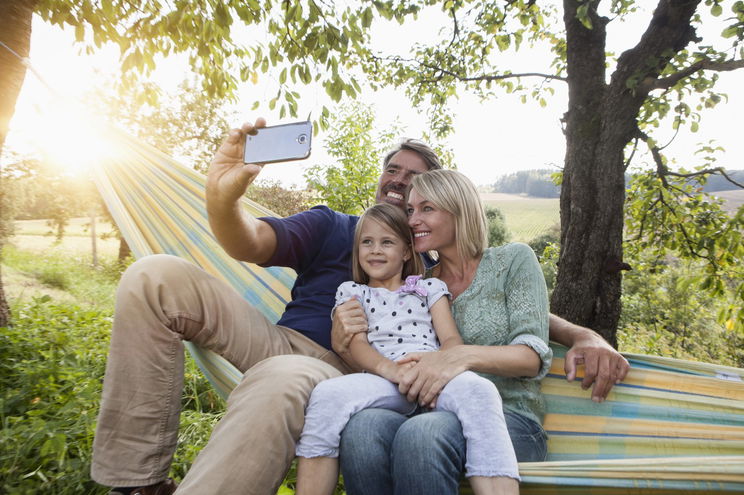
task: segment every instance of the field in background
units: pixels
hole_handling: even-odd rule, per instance
[[[505,216],[512,241],[529,242],[559,222],[559,212],[558,199],[533,198],[517,195],[493,193],[481,193],[481,200],[500,209]],[[42,252],[52,250],[61,251],[66,250],[79,256],[90,255],[92,251],[89,227],[90,218],[72,218],[65,231],[65,235],[61,244],[56,243],[55,238],[45,220],[31,220],[15,221],[15,235],[8,241],[21,249]],[[118,253],[119,241],[111,236],[103,240],[100,235],[112,232],[110,223],[98,219],[96,225],[97,241],[97,249],[99,256],[114,256]]]
[[[479,195],[485,204],[497,207],[505,216],[507,228],[511,234],[511,241],[528,242],[542,234],[559,222],[559,200],[555,198],[549,199],[497,193],[483,193]]]
[[[724,207],[728,212],[732,214],[739,208],[744,204],[744,190],[733,190],[729,191],[722,191],[714,193],[713,194],[725,200],[726,202]]]
[[[67,252],[81,256],[92,256],[92,242],[89,228],[90,218],[73,218],[65,230],[65,234],[61,243],[56,242],[55,236],[51,233],[52,228],[46,225],[46,220],[24,220],[15,222],[15,235],[10,238],[8,242],[20,249],[47,253],[52,251]],[[109,223],[98,219],[96,226],[96,248],[99,256],[117,256],[119,247],[119,241],[113,235],[101,240],[101,234],[111,233],[113,229]]]

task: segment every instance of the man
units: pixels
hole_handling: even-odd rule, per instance
[[[253,218],[240,209],[240,198],[262,169],[262,165],[242,163],[244,136],[265,125],[264,119],[231,131],[213,159],[207,178],[207,206],[211,228],[223,248],[234,258],[267,266],[288,266],[298,272],[291,300],[278,324],[272,324],[225,283],[181,259],[160,254],[137,261],[125,273],[120,282],[93,456],[92,478],[102,484],[115,487],[111,493],[172,494],[176,485],[166,479],[176,444],[183,375],[183,339],[219,353],[245,374],[228,399],[226,412],[179,487],[178,493],[275,494],[294,456],[294,445],[304,424],[304,405],[317,382],[349,371],[349,367],[331,350],[330,311],[338,284],[350,278],[350,254],[356,218],[320,206],[285,219]],[[408,142],[386,157],[376,199],[403,207],[405,193],[412,176],[440,166],[435,154],[422,143]],[[566,323],[567,337],[558,341],[579,344],[576,354],[603,355],[598,361],[617,354],[590,331]],[[336,345],[341,346],[353,328],[355,307],[350,307],[351,320],[334,319]],[[601,377],[610,383],[624,374],[607,373]],[[603,352],[592,353],[591,346]]]

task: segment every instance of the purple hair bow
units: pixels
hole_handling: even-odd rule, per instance
[[[414,276],[408,276],[405,281],[405,284],[398,288],[395,292],[398,293],[404,293],[414,294],[423,297],[427,297],[427,292],[425,288],[417,286],[417,282],[422,278],[419,274]]]

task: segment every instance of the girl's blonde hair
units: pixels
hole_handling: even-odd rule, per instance
[[[468,258],[475,258],[481,256],[487,245],[487,226],[484,211],[476,187],[466,176],[454,170],[448,169],[440,169],[427,172],[414,176],[411,182],[411,188],[439,208],[452,214],[455,220],[455,240],[459,255]]]
[[[358,252],[362,229],[365,221],[373,220],[388,228],[403,241],[409,251],[410,256],[408,260],[404,262],[402,273],[403,279],[411,275],[423,275],[424,267],[420,256],[413,251],[413,240],[407,217],[401,209],[386,203],[381,203],[368,208],[359,219],[355,229],[354,240],[354,246],[352,254],[352,277],[355,282],[363,284],[369,284],[369,277],[363,270],[359,261]]]

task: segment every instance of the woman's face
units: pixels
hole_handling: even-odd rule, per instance
[[[455,220],[454,215],[441,209],[425,198],[417,190],[412,189],[409,194],[407,206],[407,211],[409,219],[409,225],[412,229],[414,240],[414,250],[420,253],[433,250],[441,252],[449,247],[455,247]]]

